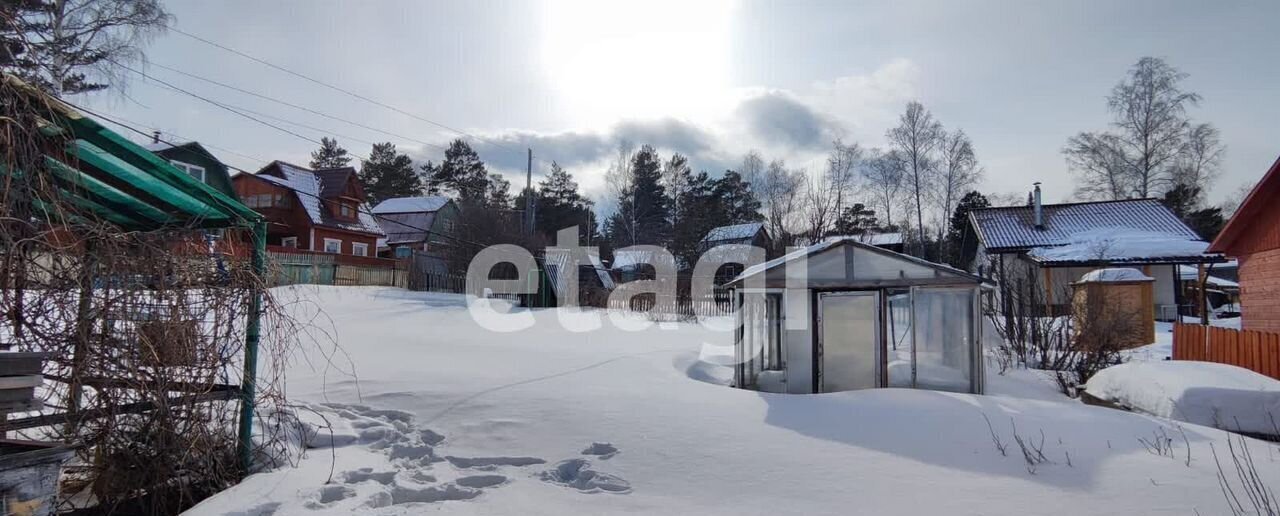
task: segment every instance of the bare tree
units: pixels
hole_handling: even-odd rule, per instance
[[[765,212],[766,224],[776,248],[780,250],[794,241],[794,221],[802,200],[801,194],[805,184],[805,173],[801,170],[788,169],[783,161],[774,159],[760,175],[761,179],[752,185],[756,188]]]
[[[619,204],[613,208],[620,210],[622,202],[630,198],[633,193],[632,186],[634,182],[633,162],[635,153],[635,147],[633,143],[627,140],[619,140],[614,159],[605,174],[605,185],[610,199]],[[634,235],[637,223],[634,210],[630,216],[621,222],[627,226],[627,234]]]
[[[24,48],[7,68],[59,96],[103,89],[119,74],[118,63],[136,60],[141,57],[141,46],[164,29],[171,19],[159,0],[48,0],[20,2],[16,12],[15,25],[21,33]]]
[[[980,181],[983,172],[978,164],[971,140],[963,130],[942,134],[937,172],[936,192],[939,222],[937,231],[942,257],[948,256],[947,241],[944,237],[948,226],[947,222],[950,218],[961,196]]]
[[[886,137],[902,162],[905,183],[916,215],[916,236],[919,256],[924,254],[924,239],[926,235],[923,224],[924,203],[933,186],[936,174],[935,154],[941,142],[943,131],[941,125],[921,103],[913,101],[908,103],[905,111],[901,116],[898,126],[887,131]]]
[[[873,204],[884,218],[884,225],[889,226],[893,225],[892,213],[895,206],[900,203],[904,183],[903,176],[902,161],[895,151],[885,153],[878,149],[871,149],[859,170],[862,177],[868,189],[872,192],[874,200]]]
[[[1219,174],[1221,161],[1225,153],[1225,148],[1221,142],[1218,130],[1208,123],[1193,124],[1187,132],[1185,145],[1182,153],[1173,168],[1171,180],[1172,185],[1183,185],[1199,187],[1202,192]]]
[[[807,175],[807,185],[804,191],[804,209],[805,233],[812,242],[820,241],[830,233],[836,220],[841,213],[846,198],[851,196],[857,184],[857,166],[861,160],[862,150],[857,144],[845,145],[841,140],[836,140],[828,157],[827,166],[821,175]]]
[[[1112,132],[1083,132],[1069,139],[1063,151],[1069,166],[1078,177],[1077,195],[1087,198],[1114,199],[1153,197],[1174,186],[1179,179],[1193,179],[1203,182],[1187,185],[1205,188],[1209,175],[1199,172],[1213,169],[1222,152],[1216,130],[1206,124],[1192,126],[1186,113],[1188,107],[1196,105],[1201,98],[1198,94],[1182,90],[1179,83],[1188,76],[1159,58],[1143,57],[1131,69],[1127,78],[1114,87],[1106,103],[1113,116]],[[1195,170],[1189,177],[1187,167]]]

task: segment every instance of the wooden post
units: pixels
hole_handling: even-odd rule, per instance
[[[1043,267],[1045,296],[1046,296],[1045,305],[1046,312],[1043,316],[1052,317],[1055,315],[1052,310],[1053,302],[1053,294],[1052,287],[1053,283],[1052,278],[1052,269],[1049,267]]]
[[[1207,275],[1204,263],[1198,264],[1198,286],[1199,290],[1198,301],[1198,308],[1201,319],[1201,324],[1209,325],[1209,321],[1207,297]]]

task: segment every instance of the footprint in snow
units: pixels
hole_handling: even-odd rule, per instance
[[[571,488],[586,493],[597,493],[601,492],[619,494],[625,494],[631,491],[630,483],[616,476],[591,469],[589,460],[583,459],[570,459],[558,463],[554,469],[542,472],[540,476],[543,481]]]
[[[618,449],[610,443],[604,442],[595,442],[580,452],[584,455],[598,456],[601,460],[606,460],[620,453]]]

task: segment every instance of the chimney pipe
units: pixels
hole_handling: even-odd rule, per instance
[[[1034,182],[1033,201],[1033,206],[1035,227],[1042,230],[1044,229],[1044,225],[1042,203],[1042,197],[1041,193],[1040,182]]]
[[[154,130],[152,136],[153,142],[151,143],[156,144],[160,143],[160,138],[161,134],[159,130]]]

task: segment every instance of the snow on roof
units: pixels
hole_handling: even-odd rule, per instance
[[[730,282],[737,282],[746,278],[792,261],[802,259],[827,250],[847,242],[875,248],[876,252],[884,253],[898,259],[915,263],[923,266],[974,279],[983,282],[987,281],[968,272],[943,264],[873,246],[859,241],[858,237],[834,237],[819,243],[802,248],[794,250],[780,257],[747,268]]]
[[[157,152],[172,148],[176,146],[172,144],[167,142],[149,142],[142,145],[143,148],[149,151],[153,152]]]
[[[894,245],[903,244],[903,234],[900,232],[891,232],[887,233],[865,233],[860,235],[844,236],[830,236],[826,240],[850,238],[869,245],[878,246]]]
[[[1081,233],[1100,228],[1140,231],[1183,240],[1199,240],[1199,236],[1167,208],[1155,199],[1132,200],[1042,205],[1044,229],[1035,227],[1033,207],[1023,206],[976,209],[971,212],[971,218],[977,229],[979,238],[987,250],[1012,249],[1023,250],[1031,248],[1064,245],[1073,242]]]
[[[1100,227],[1077,232],[1062,245],[1047,247],[1036,247],[1027,252],[1030,257],[1041,263],[1106,261],[1111,262],[1166,260],[1184,259],[1197,261],[1204,259],[1208,243],[1198,239],[1194,234],[1189,238],[1168,233],[1137,230],[1127,227]]]
[[[383,234],[382,230],[374,216],[369,213],[367,207],[360,207],[357,211],[357,222],[348,222],[325,216],[321,203],[322,186],[320,176],[308,169],[280,161],[275,161],[254,175],[258,178],[295,191],[299,204],[307,214],[312,224],[335,227],[355,231]],[[273,167],[281,173],[283,177],[266,172]]]
[[[716,242],[738,240],[751,240],[763,227],[763,223],[756,222],[717,227],[710,230],[701,242]]]
[[[1078,283],[1110,283],[1123,282],[1146,281],[1154,281],[1154,278],[1146,275],[1137,269],[1129,268],[1102,268],[1085,273],[1078,281]]]
[[[431,212],[438,211],[450,200],[446,197],[440,196],[422,196],[420,197],[405,197],[388,199],[381,202],[372,209],[375,214],[396,213],[425,212]]]
[[[614,270],[619,270],[636,267],[643,265],[653,263],[651,259],[656,252],[648,249],[633,249],[623,248],[615,251],[613,261],[610,266]]]
[[[1180,279],[1184,281],[1198,281],[1199,274],[1197,267],[1185,265],[1178,265]],[[1206,284],[1213,286],[1231,288],[1239,288],[1240,286],[1237,282],[1222,278],[1206,275]],[[1220,268],[1223,264],[1215,264],[1214,269]]]

